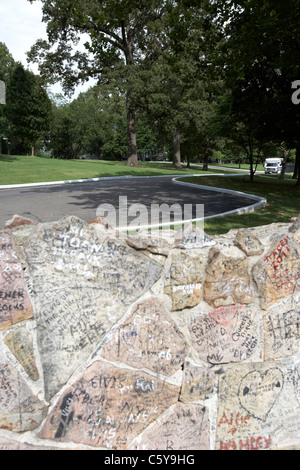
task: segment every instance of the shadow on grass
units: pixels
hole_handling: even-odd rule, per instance
[[[0,162],[6,162],[11,163],[17,160],[18,159],[12,156],[1,154],[0,157]]]

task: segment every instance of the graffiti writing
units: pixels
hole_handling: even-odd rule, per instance
[[[277,248],[269,255],[265,258],[265,262],[271,262],[272,266],[273,266],[274,270],[278,270],[279,266],[283,262],[285,258],[287,258],[290,252],[290,249],[288,245],[289,241],[289,237],[287,236],[281,240],[277,246]]]
[[[220,442],[220,450],[230,451],[231,450],[235,451],[240,450],[244,450],[248,451],[253,450],[264,450],[269,449],[272,443],[272,439],[271,436],[265,437],[260,436],[258,437],[249,437],[244,439],[232,440],[225,442]]]

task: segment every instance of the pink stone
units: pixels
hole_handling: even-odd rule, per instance
[[[28,295],[24,280],[22,266],[18,256],[17,249],[12,234],[11,230],[5,230],[0,232],[0,332],[19,322],[33,317],[33,310],[31,302]]]
[[[47,412],[47,408],[32,392],[25,381],[6,358],[0,350],[0,428],[16,432],[23,432],[33,430],[37,428],[45,417]]]
[[[4,226],[5,229],[11,229],[24,225],[37,225],[37,222],[29,218],[26,218],[18,215],[14,215],[12,219],[6,222]]]
[[[48,417],[38,437],[58,441],[79,443],[92,446],[113,449],[126,449],[132,440],[161,415],[165,410],[178,401],[179,387],[167,383],[153,376],[142,372],[118,368],[102,361],[97,361],[91,365],[73,385],[65,391]]]
[[[278,238],[271,246],[270,250],[257,262],[253,268],[253,276],[258,288],[260,300],[260,305],[262,309],[266,310],[276,303],[288,297],[293,294],[300,292],[300,259],[299,248],[290,235],[286,235]]]

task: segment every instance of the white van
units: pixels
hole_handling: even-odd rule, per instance
[[[282,163],[283,159],[279,158],[270,158],[265,160],[265,166],[264,164],[265,170],[265,174],[277,174],[281,173],[282,169]]]

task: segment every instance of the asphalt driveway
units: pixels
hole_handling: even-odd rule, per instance
[[[141,204],[146,207],[150,216],[152,205],[168,205],[179,204],[182,208],[182,213],[184,217],[184,205],[190,205],[193,210],[193,218],[196,217],[197,205],[204,205],[204,216],[206,217],[248,206],[254,202],[249,198],[191,187],[178,185],[172,182],[173,176],[168,177],[134,177],[118,179],[103,179],[99,181],[43,186],[35,186],[23,188],[0,189],[0,227],[3,227],[4,223],[16,214],[31,218],[40,222],[48,222],[58,220],[65,216],[74,215],[88,222],[94,219],[97,214],[97,209],[100,205],[109,204],[118,209],[121,196],[126,199],[128,207],[134,204]],[[138,217],[137,213],[130,218],[129,222]]]

